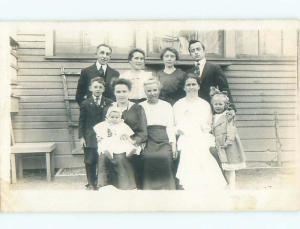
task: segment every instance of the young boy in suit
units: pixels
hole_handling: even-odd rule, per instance
[[[98,184],[97,167],[99,158],[97,151],[97,142],[96,135],[93,128],[97,123],[104,121],[105,117],[105,111],[109,105],[110,106],[113,101],[107,98],[102,95],[105,90],[105,83],[102,77],[97,77],[92,79],[89,89],[92,95],[92,96],[83,101],[80,106],[79,128],[79,132],[80,144],[84,151],[84,161],[85,165],[88,184],[85,187],[89,190],[98,190]],[[99,172],[99,176],[102,175],[100,171]],[[104,170],[100,168],[102,171]]]

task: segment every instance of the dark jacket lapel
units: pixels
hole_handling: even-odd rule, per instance
[[[202,83],[205,78],[206,78],[208,70],[209,66],[208,68],[208,63],[206,62],[202,71],[202,73],[200,77],[200,83]]]

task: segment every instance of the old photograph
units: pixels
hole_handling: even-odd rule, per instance
[[[7,22],[1,24],[1,87],[1,174],[1,212],[86,212],[229,211],[299,210],[299,145],[298,141],[299,122],[299,34],[298,21],[175,20],[171,21],[149,21]]]

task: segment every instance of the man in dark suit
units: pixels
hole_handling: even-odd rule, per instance
[[[80,105],[83,100],[91,96],[91,92],[89,91],[89,87],[91,80],[96,77],[101,77],[104,79],[106,87],[105,88],[104,96],[111,99],[114,99],[112,88],[112,84],[113,80],[119,77],[119,72],[109,67],[107,63],[110,61],[112,51],[111,47],[105,44],[100,44],[97,48],[97,59],[96,63],[86,68],[82,69],[80,77],[78,81],[77,89],[76,94],[76,102]]]
[[[92,95],[81,103],[80,107],[79,128],[79,137],[81,146],[84,151],[84,160],[86,172],[88,183],[86,186],[87,189],[92,190],[97,190],[98,188],[97,166],[99,157],[97,150],[97,143],[96,134],[93,128],[97,123],[104,121],[106,108],[111,105],[113,101],[103,96],[102,95],[105,90],[105,83],[102,77],[96,77],[91,80],[90,90]],[[103,179],[99,179],[100,182],[103,183],[105,168],[99,167],[98,175]]]
[[[189,50],[190,54],[195,62],[193,67],[186,72],[192,74],[199,78],[200,85],[199,96],[204,99],[210,103],[210,87],[215,86],[213,87],[218,87],[220,91],[227,91],[232,107],[235,110],[232,99],[227,80],[225,75],[220,66],[212,63],[207,62],[205,56],[205,47],[200,41],[196,40],[191,40],[189,43]]]

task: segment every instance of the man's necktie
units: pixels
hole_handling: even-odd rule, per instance
[[[201,64],[197,63],[195,64],[195,68],[194,72],[197,77],[201,76],[200,75],[200,65]]]
[[[96,97],[95,102],[98,107],[100,105],[100,101],[99,97]]]
[[[104,71],[102,67],[102,64],[99,70],[99,75],[102,77],[104,77]]]

